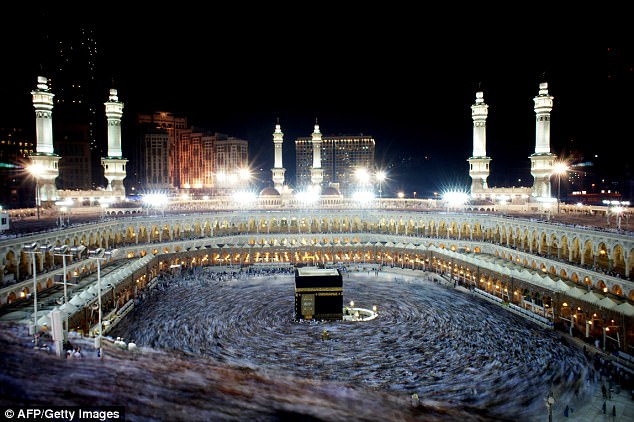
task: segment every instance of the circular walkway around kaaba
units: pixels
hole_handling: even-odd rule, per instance
[[[294,299],[294,279],[293,275],[253,276],[222,280],[209,272],[179,276],[158,288],[110,333],[143,346],[164,349],[173,349],[208,356],[227,363],[256,368],[281,375],[290,374],[301,377],[346,383],[358,387],[410,395],[416,392],[420,398],[462,408],[484,409],[493,414],[525,420],[539,419],[545,412],[544,399],[552,388],[562,400],[580,399],[591,391],[587,380],[589,368],[582,352],[566,343],[558,333],[543,329],[515,315],[470,294],[430,281],[431,275],[422,272],[415,277],[379,272],[350,273],[344,276],[344,304],[353,300],[355,305],[367,308],[378,307],[379,317],[371,322],[298,322],[293,321]],[[323,328],[329,329],[331,340],[321,341]]]

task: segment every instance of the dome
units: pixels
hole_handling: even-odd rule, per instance
[[[340,196],[340,192],[335,188],[330,186],[322,189],[321,195],[324,196]]]
[[[280,194],[275,188],[271,187],[266,187],[260,192],[259,196],[280,196]]]

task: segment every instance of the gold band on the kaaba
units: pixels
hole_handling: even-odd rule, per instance
[[[329,292],[342,292],[344,288],[340,287],[309,287],[307,288],[297,288],[295,289],[296,293],[309,292],[318,292],[322,291]]]

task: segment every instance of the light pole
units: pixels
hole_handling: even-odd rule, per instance
[[[73,256],[68,253],[69,249],[68,245],[64,244],[64,245],[57,246],[53,248],[54,253],[52,254],[55,256],[61,256],[63,261],[63,276],[64,298],[64,304],[68,303],[67,284],[66,260],[66,256]]]
[[[35,178],[35,197],[36,207],[37,219],[40,220],[40,202],[39,181],[39,177],[43,174],[43,170],[41,166],[36,164],[34,164],[27,167],[27,169],[31,175]]]
[[[376,178],[379,184],[379,198],[382,199],[382,183],[386,178],[386,174],[384,171],[380,170],[376,172]]]
[[[33,331],[34,339],[34,344],[37,348],[38,344],[38,327],[37,318],[38,314],[37,295],[37,275],[36,254],[41,253],[43,254],[50,250],[50,245],[44,245],[40,246],[37,242],[32,242],[23,246],[23,251],[31,255],[32,260],[33,282],[33,287],[34,309],[33,315],[34,317]]]
[[[99,358],[103,360],[102,335],[103,328],[102,321],[102,301],[101,288],[100,265],[101,260],[106,260],[113,257],[116,253],[117,249],[107,251],[101,247],[96,249],[88,251],[88,258],[96,260],[97,264],[97,273],[98,277],[97,281],[98,291],[98,305],[99,335],[96,340],[96,345],[99,349]]]
[[[621,218],[623,211],[623,207],[619,206],[616,206],[611,210],[616,214],[617,218],[617,230],[621,230]]]
[[[72,257],[76,254],[80,254],[84,247],[83,246],[75,247],[70,247],[65,244],[53,248],[54,253],[52,254],[55,256],[61,256],[63,261],[63,275],[64,297],[64,304],[68,303],[67,280],[66,257]],[[66,340],[68,329],[68,316],[65,312],[65,321],[63,333]]]
[[[556,163],[554,167],[554,173],[557,174],[558,178],[558,184],[557,205],[557,213],[559,216],[560,212],[560,195],[561,179],[561,175],[566,173],[568,170],[568,166],[561,162],[560,163]]]

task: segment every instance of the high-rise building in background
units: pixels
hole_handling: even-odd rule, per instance
[[[95,27],[89,24],[80,25],[60,25],[46,35],[46,54],[45,71],[49,78],[51,92],[55,92],[54,103],[55,115],[53,131],[58,155],[64,157],[60,162],[60,176],[57,182],[60,189],[87,189],[105,186],[107,183],[103,176],[103,170],[100,164],[100,158],[103,154],[106,136],[101,136],[103,123],[100,118],[103,107],[103,97],[106,92],[97,79],[97,43]]]
[[[177,140],[181,139],[181,132],[188,129],[187,117],[181,116],[176,116],[171,112],[159,111],[149,114],[137,114],[138,141],[137,147],[131,156],[132,172],[135,176],[130,180],[130,184],[136,184],[135,190],[146,188],[149,182],[151,186],[156,183],[163,185],[166,177],[168,187],[178,187],[180,182],[177,178],[179,164],[176,158],[177,149],[176,144]],[[158,165],[157,158],[153,157],[148,160],[146,146],[148,145],[145,139],[148,134],[152,135],[153,140],[149,145],[156,150],[162,144],[161,157],[167,154],[167,170],[165,174],[160,176],[155,174],[155,169],[164,168]],[[158,133],[167,134],[167,143],[158,141]]]
[[[232,190],[244,188],[248,186],[250,178],[248,156],[248,141],[230,136],[217,133],[214,143],[213,155],[214,181],[214,188],[217,192],[226,193]]]
[[[33,206],[34,188],[35,190],[34,182],[29,180],[30,176],[25,168],[29,163],[29,155],[35,153],[35,142],[31,139],[27,139],[22,129],[16,128],[0,128],[0,187],[0,206],[7,208],[16,208],[29,206]]]
[[[191,189],[206,193],[222,194],[245,186],[248,181],[246,170],[248,166],[248,141],[197,127],[188,127],[186,117],[180,117],[168,112],[156,112],[151,114],[140,114],[137,118],[139,130],[139,149],[136,154],[138,158],[136,166],[138,170],[138,189]]]
[[[143,165],[140,167],[139,178],[143,181],[142,185],[145,189],[152,190],[165,190],[173,187],[169,179],[170,171],[170,138],[168,133],[165,129],[149,128],[143,135],[139,144],[141,146],[142,156],[138,157],[140,161]]]
[[[215,135],[203,129],[193,127],[181,132],[179,138],[176,143],[176,168],[175,185],[182,188],[189,189],[204,189],[209,190],[213,188],[213,153]]]
[[[356,171],[361,168],[373,170],[375,166],[375,139],[371,136],[358,135],[354,136],[322,136],[321,141],[321,167],[323,175],[322,185],[339,184],[339,191],[345,195],[352,193],[358,185],[355,175]],[[313,152],[312,137],[301,137],[296,139],[296,183],[298,187],[311,185],[311,168],[313,164]]]

